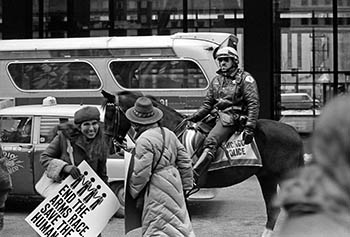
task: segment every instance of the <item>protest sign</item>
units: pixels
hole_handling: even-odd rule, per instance
[[[109,188],[98,176],[84,160],[78,167],[82,174],[80,178],[74,179],[70,176],[63,181],[55,193],[53,193],[43,200],[35,210],[26,217],[26,221],[41,237],[94,237],[101,233],[110,219],[118,209],[120,205],[117,198]]]

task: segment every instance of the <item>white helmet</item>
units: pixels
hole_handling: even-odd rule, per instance
[[[230,47],[225,47],[221,48],[216,52],[215,59],[226,57],[224,58],[230,57],[228,58],[233,58],[233,59],[238,65],[239,61],[239,57],[237,52],[234,48]]]

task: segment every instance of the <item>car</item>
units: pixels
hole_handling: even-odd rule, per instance
[[[316,109],[320,107],[320,101],[316,99],[314,104],[314,102],[311,96],[307,93],[282,93],[281,96],[281,109],[284,110],[299,110]]]
[[[6,108],[0,109],[0,143],[3,149],[3,154],[7,159],[7,163],[8,169],[11,174],[13,185],[13,189],[10,194],[9,198],[18,199],[42,198],[36,191],[34,187],[44,171],[39,162],[40,155],[45,149],[55,134],[54,129],[60,122],[73,121],[74,113],[85,105],[75,104],[57,104],[51,97],[52,103],[47,103],[48,100],[42,104],[19,106],[11,106]],[[116,153],[109,156],[107,162],[107,170],[108,180],[110,187],[116,195],[122,207],[117,211],[116,216],[122,217],[124,212],[124,175],[125,171],[124,166],[124,157],[122,153]],[[101,113],[101,119],[103,119],[103,112],[99,105],[93,105],[100,109]]]

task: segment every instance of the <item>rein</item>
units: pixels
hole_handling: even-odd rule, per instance
[[[186,123],[189,122],[185,119],[177,125],[173,131],[176,135],[177,134],[179,129]],[[179,138],[182,136],[185,130],[184,128],[177,136]]]
[[[115,114],[114,123],[117,125],[115,126],[114,127],[114,135],[120,134],[118,133],[120,132],[121,120],[121,114],[119,113],[123,113],[125,115],[124,111],[121,108],[119,104],[119,96],[116,96],[115,107],[116,105],[116,110],[117,110]],[[115,147],[120,147],[124,149],[123,145],[118,142],[117,139],[122,137],[119,135],[117,137],[113,136],[112,140]]]

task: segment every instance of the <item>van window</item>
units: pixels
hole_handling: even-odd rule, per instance
[[[32,118],[30,117],[3,117],[1,118],[0,119],[0,141],[4,143],[29,143],[31,142],[32,132]]]
[[[85,62],[42,62],[34,63],[13,63],[9,64],[8,69],[10,76],[17,87],[23,90],[64,90],[87,89],[97,89],[101,87],[101,82],[92,66]]]
[[[206,88],[208,83],[204,74],[199,66],[195,62],[188,60],[151,60],[147,61],[114,61],[110,63],[110,68],[115,79],[122,87],[129,89],[175,89]]]

